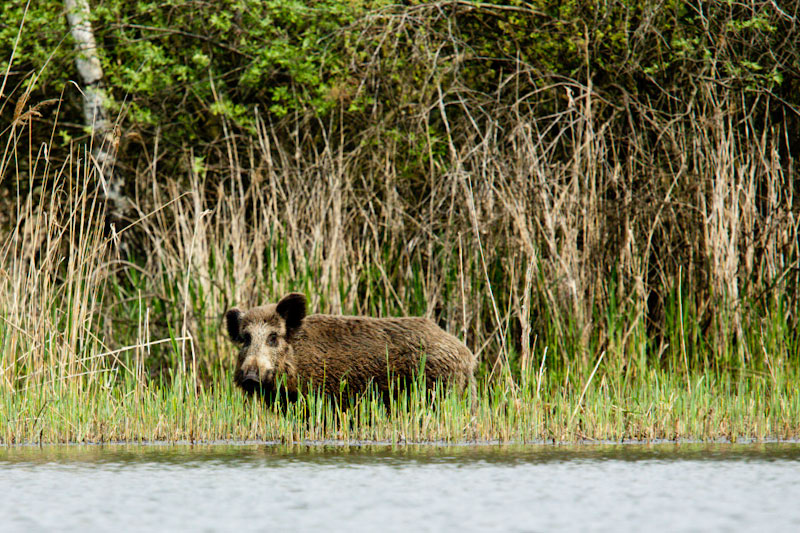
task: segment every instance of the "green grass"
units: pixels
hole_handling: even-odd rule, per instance
[[[437,389],[432,395],[413,385],[393,399],[389,407],[373,393],[339,402],[323,395],[310,394],[293,403],[265,401],[257,397],[246,397],[232,385],[228,375],[216,374],[211,382],[196,388],[189,374],[181,374],[168,385],[142,385],[130,379],[110,387],[57,383],[2,395],[0,406],[0,441],[5,444],[78,442],[259,440],[286,443],[324,440],[402,443],[449,442],[548,442],[654,440],[738,440],[793,439],[800,437],[800,398],[797,374],[783,371],[773,379],[755,376],[734,378],[729,374],[695,373],[688,379],[671,372],[653,370],[622,385],[602,366],[587,385],[589,375],[573,373],[568,376],[544,371],[540,382],[535,375],[512,387],[504,379],[480,384],[477,398],[473,400],[454,391]]]

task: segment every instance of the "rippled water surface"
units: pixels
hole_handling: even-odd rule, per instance
[[[549,531],[558,530],[653,531],[800,531],[800,444],[722,445],[633,445],[428,447],[227,445],[85,446],[0,448],[0,528],[4,531],[126,530],[379,531]]]

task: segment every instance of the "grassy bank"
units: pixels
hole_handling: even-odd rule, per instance
[[[179,380],[168,386],[138,386],[134,383],[106,388],[63,385],[37,388],[4,397],[0,406],[0,438],[4,444],[77,442],[144,441],[262,440],[289,443],[310,440],[373,441],[397,443],[454,442],[618,441],[663,439],[732,440],[797,439],[800,435],[800,397],[796,386],[798,375],[781,372],[774,381],[755,377],[738,379],[706,373],[685,377],[654,371],[637,379],[619,382],[606,372],[596,373],[591,383],[585,375],[566,380],[546,372],[512,388],[500,382],[480,387],[476,407],[456,394],[440,391],[430,398],[411,389],[387,409],[382,401],[370,396],[350,400],[345,408],[325,397],[309,396],[288,405],[244,398],[225,375],[198,389]]]

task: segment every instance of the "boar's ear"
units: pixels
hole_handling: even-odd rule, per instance
[[[276,310],[279,315],[285,320],[287,332],[299,327],[306,314],[306,300],[304,295],[299,293],[290,293],[282,298],[278,303]]]
[[[241,329],[241,322],[243,314],[238,308],[232,308],[225,315],[227,330],[232,341],[236,343],[242,342]]]

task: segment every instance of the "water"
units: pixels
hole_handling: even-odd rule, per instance
[[[664,445],[481,447],[283,446],[266,445],[156,446],[85,446],[0,448],[0,531],[164,530],[329,531],[541,531],[564,530],[599,531],[800,531],[800,444],[722,445],[682,445]]]

